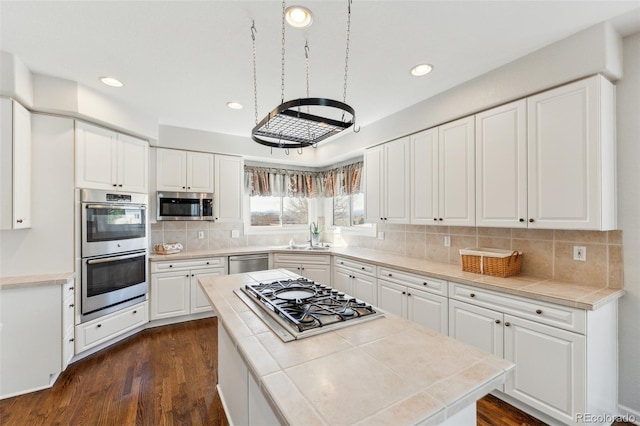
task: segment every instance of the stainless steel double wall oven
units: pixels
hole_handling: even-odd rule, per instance
[[[97,190],[85,190],[81,191],[81,214],[82,296],[81,301],[82,321],[87,321],[137,303],[144,300],[148,291],[147,272],[147,216],[148,196],[144,194],[129,194]]]

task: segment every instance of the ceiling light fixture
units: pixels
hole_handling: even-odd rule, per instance
[[[100,81],[104,84],[113,87],[123,87],[124,85],[121,81],[115,78],[106,76],[104,76],[99,78]]]
[[[309,26],[312,24],[313,18],[310,10],[304,7],[300,6],[291,6],[286,9],[285,14],[285,18],[287,23],[291,26],[297,28],[304,28]]]
[[[243,105],[241,103],[235,102],[228,102],[227,104],[228,108],[232,109],[237,110],[243,109]]]
[[[413,76],[423,76],[429,73],[434,69],[433,65],[429,64],[421,64],[414,66],[410,71]]]
[[[251,132],[252,139],[258,143],[272,148],[282,148],[288,156],[290,147],[295,149],[302,155],[302,148],[311,146],[315,148],[319,142],[353,126],[355,132],[360,131],[354,126],[355,120],[355,110],[346,103],[351,16],[351,0],[347,0],[348,4],[343,92],[343,102],[331,99],[309,97],[309,49],[308,40],[305,46],[306,81],[307,97],[284,102],[285,80],[285,26],[287,11],[284,0],[282,4],[282,37],[281,60],[281,103],[258,123],[257,77],[256,66],[256,36],[257,30],[253,21],[251,28],[251,35],[253,42],[253,65],[255,120],[256,125]]]

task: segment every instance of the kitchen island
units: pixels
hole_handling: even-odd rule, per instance
[[[227,416],[232,424],[283,424],[300,425],[323,424],[475,424],[475,402],[504,383],[513,370],[514,364],[389,313],[378,319],[359,323],[284,344],[233,291],[247,284],[298,277],[289,271],[280,269],[234,275],[204,277],[199,280],[218,317],[218,387]]]

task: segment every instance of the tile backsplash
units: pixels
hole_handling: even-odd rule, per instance
[[[622,231],[531,230],[514,228],[489,228],[383,224],[378,226],[378,231],[384,231],[384,241],[374,237],[344,233],[340,237],[344,245],[371,249],[443,263],[460,264],[459,250],[463,248],[485,247],[523,251],[522,274],[585,285],[601,285],[605,282],[609,288],[623,288],[623,258]],[[254,246],[284,246],[293,238],[298,245],[309,241],[308,232],[245,235],[243,223],[220,223],[193,221],[167,221],[151,224],[151,248],[157,243],[180,242],[187,251]],[[573,249],[575,245],[586,247],[587,258],[585,262],[573,260]],[[335,236],[325,231],[322,241],[333,242]],[[444,236],[450,236],[450,247],[444,245]],[[239,230],[239,237],[232,238],[232,230]],[[197,238],[201,230],[204,238]]]

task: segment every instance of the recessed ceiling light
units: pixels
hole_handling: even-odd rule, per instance
[[[433,66],[429,64],[421,64],[414,66],[411,70],[411,74],[414,76],[421,76],[425,75],[429,73],[433,70]]]
[[[237,102],[228,102],[227,105],[230,109],[239,110],[243,108],[243,105]]]
[[[104,76],[99,78],[102,83],[109,86],[114,87],[123,87],[124,85],[121,81],[117,79],[112,77],[108,77]]]
[[[310,10],[304,7],[300,6],[291,6],[286,9],[285,13],[285,17],[288,24],[296,28],[302,28],[310,26],[313,20],[312,15]]]

